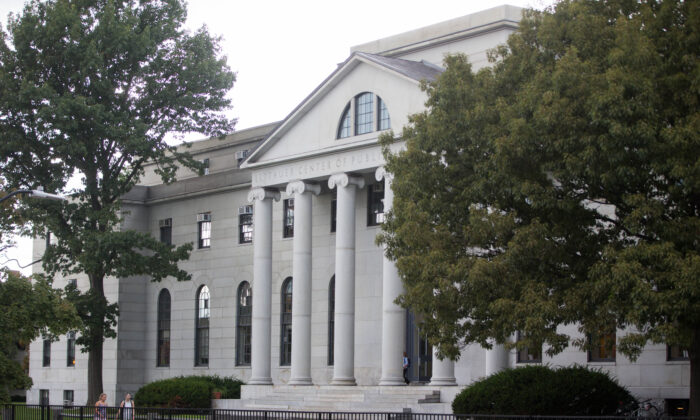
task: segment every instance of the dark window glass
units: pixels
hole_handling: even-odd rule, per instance
[[[196,323],[195,346],[195,366],[207,366],[209,359],[208,355],[209,351],[209,330],[210,308],[210,296],[208,287],[205,285],[199,288],[196,301]]]
[[[331,201],[331,207],[330,232],[336,232],[337,214],[337,199],[334,197]]]
[[[351,136],[351,121],[350,104],[349,102],[342,114],[338,130],[337,138],[343,138]]]
[[[360,94],[356,97],[355,118],[355,134],[358,135],[368,133],[373,131],[373,117],[374,113],[373,102],[373,94],[368,92]]]
[[[209,214],[201,214],[200,218],[204,217],[207,220],[202,220],[198,222],[198,246],[200,249],[205,248],[209,248],[211,239],[211,220]]]
[[[294,198],[284,200],[283,230],[283,238],[289,238],[294,236]]]
[[[280,357],[280,365],[285,366],[291,364],[292,325],[292,278],[288,277],[283,283],[281,291],[281,334]]]
[[[45,389],[41,389],[39,393],[39,400],[40,405],[44,406],[48,406],[50,402],[49,395],[49,390]]]
[[[253,238],[253,206],[243,206],[239,208],[239,243],[251,243]]]
[[[667,361],[682,361],[689,360],[689,356],[688,349],[677,345],[667,345]]]
[[[378,97],[378,106],[379,110],[378,111],[379,115],[378,122],[379,122],[378,127],[379,130],[385,130],[390,129],[390,118],[388,110],[385,103],[382,99]]]
[[[241,366],[248,366],[251,362],[252,314],[252,290],[249,283],[245,281],[240,284],[238,291],[237,329],[236,338],[236,365]]]
[[[51,351],[51,341],[47,339],[43,339],[43,357],[42,366],[45,367],[51,366],[50,365],[51,356],[50,358]]]
[[[368,190],[368,202],[367,206],[368,216],[367,226],[375,226],[384,222],[384,207],[383,203],[384,195],[384,183],[380,181],[380,183],[369,185]]]
[[[335,276],[333,276],[329,282],[328,297],[328,355],[327,353],[328,365],[330,366],[334,365],[334,320],[335,298]]]
[[[64,390],[63,393],[63,402],[65,406],[70,406],[73,404],[74,400],[74,391],[72,390]]]
[[[72,286],[72,287],[77,288],[77,279],[68,279],[67,285]]]
[[[541,345],[533,348],[529,347],[525,347],[518,351],[517,356],[517,363],[542,363],[542,356]],[[517,336],[518,341],[525,337],[518,331]]]
[[[160,220],[159,224],[160,226],[160,242],[164,243],[169,245],[172,244],[172,221],[169,217],[168,219]]]
[[[76,341],[76,332],[69,332],[67,335],[67,358],[66,362],[68,367],[74,367],[76,360],[76,345],[75,347]]]
[[[162,367],[169,366],[170,356],[170,334],[171,306],[171,297],[169,291],[166,289],[162,289],[158,296],[157,333],[157,366]]]
[[[612,333],[598,336],[589,336],[589,340],[591,340],[592,345],[591,349],[588,353],[588,362],[614,362],[616,359],[616,335]]]

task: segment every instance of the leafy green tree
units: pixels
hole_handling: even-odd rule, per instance
[[[49,338],[65,333],[80,322],[74,307],[62,295],[62,291],[53,289],[48,281],[44,278],[39,278],[33,282],[10,271],[2,271],[2,275],[6,279],[0,282],[0,305],[3,309],[0,313],[0,350],[0,403],[8,403],[10,399],[10,391],[17,389],[29,389],[32,385],[32,381],[22,365],[16,358],[19,347],[24,347],[33,340],[41,336]]]
[[[7,32],[0,32],[0,130],[4,136],[0,148],[0,168],[10,188],[45,186],[46,191],[70,193],[70,203],[25,201],[20,210],[25,220],[31,221],[34,235],[41,236],[48,230],[54,239],[44,255],[43,267],[48,276],[86,273],[91,287],[86,292],[68,291],[84,323],[77,342],[88,354],[88,401],[94,402],[102,391],[102,352],[104,339],[116,336],[117,304],[107,302],[104,291],[104,279],[146,275],[156,282],[170,275],[178,280],[189,280],[189,274],[177,268],[177,262],[189,257],[190,243],[176,248],[159,242],[149,234],[121,230],[120,198],[140,180],[146,162],[154,162],[165,183],[175,180],[176,164],[202,170],[188,153],[180,152],[166,142],[168,133],[200,132],[209,135],[223,135],[233,130],[234,123],[222,113],[231,106],[226,96],[236,78],[219,51],[219,41],[202,28],[193,33],[185,31],[186,7],[182,0],[32,0],[19,16],[10,16]],[[67,192],[67,181],[72,178],[81,179],[82,185]]]
[[[691,369],[691,415],[700,415],[700,189],[700,126],[699,99],[700,3],[690,1],[572,0],[558,2],[551,10],[526,12],[517,32],[492,54],[494,65],[475,74],[464,56],[447,57],[445,71],[434,83],[426,84],[427,110],[412,117],[402,136],[406,148],[397,155],[385,154],[394,179],[395,203],[380,240],[387,244],[389,257],[395,259],[407,290],[399,302],[424,315],[425,330],[444,357],[456,358],[465,343],[508,343],[516,331],[523,333],[516,347],[542,345],[551,356],[571,344],[586,348],[591,343],[562,333],[561,325],[578,325],[583,337],[627,329],[616,349],[635,360],[647,342],[679,345],[689,350]],[[389,136],[383,139],[384,145],[400,140]]]

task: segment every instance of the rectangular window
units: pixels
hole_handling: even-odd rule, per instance
[[[72,390],[64,390],[63,393],[63,405],[66,406],[72,406],[74,402],[74,391]]]
[[[67,285],[77,289],[77,279],[68,279],[67,284]]]
[[[197,216],[198,226],[198,248],[201,249],[205,248],[209,248],[211,243],[211,213],[202,213]]]
[[[76,359],[75,356],[75,351],[76,333],[71,331],[67,335],[67,363],[66,361],[68,367],[74,367]]]
[[[294,198],[284,200],[283,226],[283,238],[290,238],[294,236]]]
[[[202,174],[205,175],[209,175],[210,171],[210,159],[208,158],[206,158],[201,161],[203,168]]]
[[[542,363],[542,356],[541,345],[538,347],[531,348],[529,347],[525,347],[518,351],[517,356],[517,363]],[[518,341],[524,336],[518,331],[517,336]]]
[[[331,233],[336,232],[337,214],[337,199],[334,197],[331,201],[331,206],[330,227],[330,231]]]
[[[239,166],[245,159],[248,155],[249,154],[249,150],[245,150],[236,151],[235,153],[235,157]]]
[[[170,245],[172,244],[172,221],[171,217],[166,219],[159,220],[160,238],[160,242]]]
[[[48,406],[50,402],[49,395],[49,390],[45,389],[40,389],[39,394],[39,401],[40,405],[44,406]]]
[[[253,205],[247,205],[239,207],[239,243],[242,244],[247,243],[251,243],[253,238]]]
[[[373,184],[368,186],[368,200],[367,207],[368,217],[367,226],[374,226],[379,225],[384,222],[384,207],[383,203],[384,195],[384,182]]]
[[[616,359],[616,335],[613,333],[597,336],[589,336],[592,346],[588,353],[588,362],[614,362]]]
[[[43,359],[42,366],[45,367],[49,367],[50,365],[51,341],[47,339],[43,339]]]
[[[689,360],[688,349],[685,348],[678,345],[667,345],[667,361],[685,361]]]

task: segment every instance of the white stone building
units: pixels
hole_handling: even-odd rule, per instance
[[[651,344],[636,363],[603,349],[590,354],[571,348],[550,359],[538,351],[520,352],[469,346],[457,363],[432,358],[431,349],[415,326],[412,316],[392,303],[403,288],[395,269],[375,243],[384,212],[391,204],[390,176],[383,172],[378,136],[389,128],[400,134],[410,115],[423,110],[426,97],[418,85],[439,75],[444,54],[466,52],[476,69],[487,65],[486,51],[502,43],[516,28],[522,9],[502,6],[351,48],[351,55],[281,122],[236,132],[223,140],[211,139],[195,142],[190,152],[209,163],[207,174],[199,176],[183,169],[176,184],[164,185],[151,169],[124,201],[125,228],[145,231],[174,244],[195,243],[190,259],[180,266],[192,274],[192,281],[150,283],[146,277],[106,281],[107,298],[120,304],[118,338],[104,343],[104,384],[110,405],[119,402],[126,391],[135,392],[141,385],[158,379],[191,374],[233,375],[245,381],[244,400],[229,406],[266,406],[287,392],[290,400],[314,402],[310,396],[339,390],[346,395],[379,393],[386,402],[390,392],[409,395],[405,402],[393,402],[395,410],[414,404],[416,395],[437,389],[444,404],[464,385],[498,370],[527,363],[562,365],[577,363],[609,371],[636,394],[648,398],[688,398],[689,364],[681,352]],[[87,396],[87,358],[65,337],[47,347],[40,342],[31,345],[30,372],[35,384],[28,394],[28,403],[38,403],[42,399],[56,405],[69,398],[83,404]],[[403,387],[402,352],[407,351],[412,361],[409,377],[424,387]],[[34,249],[35,259],[42,255],[44,244],[37,239]],[[87,278],[75,277],[79,288],[87,288]],[[304,403],[280,402],[300,409]],[[340,410],[364,405],[336,405]],[[59,288],[72,279],[57,279]]]

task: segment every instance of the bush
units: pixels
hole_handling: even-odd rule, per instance
[[[619,408],[634,402],[633,396],[606,373],[577,366],[554,369],[543,366],[528,366],[506,370],[474,383],[458,394],[452,404],[453,412],[457,414],[548,415],[614,415]]]
[[[198,408],[211,408],[212,391],[216,390],[222,392],[222,398],[240,398],[240,387],[242,382],[234,378],[213,376],[183,376],[153,382],[143,386],[136,393],[134,398],[137,404],[142,407]]]

